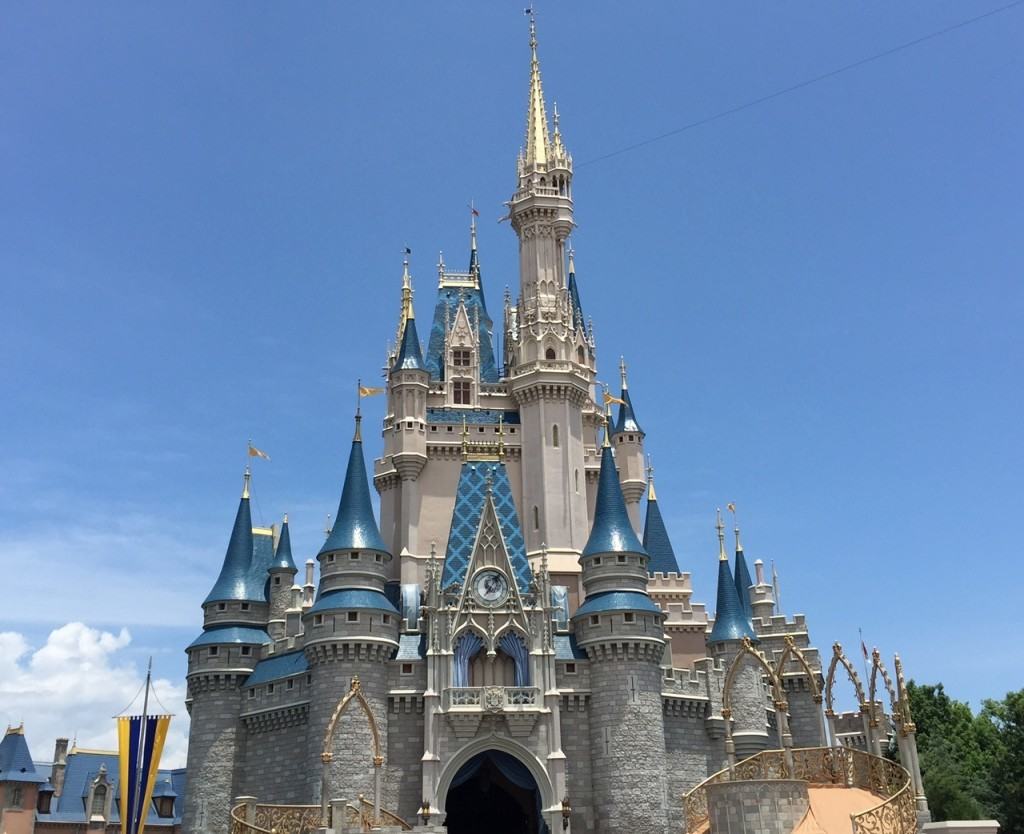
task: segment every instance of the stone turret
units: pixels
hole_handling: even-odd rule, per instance
[[[719,544],[719,570],[715,618],[713,628],[707,639],[708,654],[727,669],[740,651],[744,639],[758,640],[741,600],[725,549],[724,528],[719,511],[717,525]],[[762,679],[761,670],[749,661],[740,668],[731,691],[731,719],[733,723],[732,735],[737,758],[743,758],[768,747],[767,714],[767,696]],[[718,716],[713,716],[709,726],[718,721]]]
[[[612,434],[612,443],[615,450],[622,490],[631,522],[638,535],[641,530],[641,519],[640,506],[647,484],[644,454],[644,433],[637,420],[628,388],[626,364],[624,358],[620,357],[621,392],[619,399],[619,408]]]
[[[292,597],[291,589],[298,570],[294,562],[291,549],[289,524],[287,514],[285,514],[275,549],[274,559],[269,569],[269,600],[270,606],[268,631],[275,640],[285,636],[286,628],[287,611],[291,607]]]
[[[576,642],[590,660],[591,691],[590,740],[593,755],[592,778],[596,807],[597,831],[610,834],[626,831],[667,832],[668,824],[664,802],[666,787],[666,761],[661,689],[662,679],[661,663],[664,654],[663,613],[647,594],[648,556],[635,533],[627,513],[611,447],[605,434],[593,526],[580,560],[586,598],[573,617]]]
[[[355,677],[373,715],[380,737],[387,738],[387,662],[398,647],[399,612],[385,594],[392,557],[381,537],[372,510],[360,430],[360,416],[356,416],[356,428],[335,523],[317,558],[320,564],[320,579],[316,602],[303,612],[304,648],[311,677],[308,741],[309,789],[318,800],[374,794],[375,770],[383,764],[374,760],[374,736],[370,723],[359,710],[348,711],[334,729],[333,742],[325,735],[339,701],[351,691]]]
[[[232,799],[238,794],[238,779],[245,750],[245,734],[240,717],[241,687],[256,663],[261,645],[271,641],[267,631],[269,605],[265,593],[267,578],[266,566],[255,560],[249,491],[250,476],[247,468],[241,498],[220,574],[204,603],[204,632],[186,648],[188,659],[187,688],[191,727],[187,763],[191,787],[185,801],[183,829],[193,832],[223,832],[229,829],[229,810]]]
[[[549,130],[537,51],[536,27],[531,19],[530,38],[531,62],[526,141],[517,163],[517,188],[508,204],[510,224],[519,238],[520,294],[514,315],[506,315],[506,372],[521,418],[522,502],[528,553],[536,557],[546,542],[553,572],[572,571],[586,540],[588,523],[585,472],[584,410],[592,403],[591,351],[580,343],[576,310],[568,288],[566,272],[566,240],[573,227],[572,160],[564,146],[557,118],[553,134]]]

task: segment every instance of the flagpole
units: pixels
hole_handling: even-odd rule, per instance
[[[362,388],[361,383],[361,379],[357,379],[357,401],[356,416],[359,417],[361,410],[361,392]]]
[[[132,818],[129,822],[128,834],[139,834],[140,814],[139,804],[141,799],[142,773],[144,760],[148,712],[148,699],[151,681],[152,657],[150,656],[148,663],[144,698],[142,719],[140,723],[139,740],[136,762],[136,776],[133,795]]]

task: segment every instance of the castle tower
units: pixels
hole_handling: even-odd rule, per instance
[[[285,636],[286,630],[287,613],[293,599],[291,590],[297,571],[293,558],[291,548],[288,517],[285,513],[274,554],[274,559],[269,569],[269,600],[270,604],[268,630],[272,638],[276,640]]]
[[[647,594],[648,556],[633,530],[627,513],[611,447],[605,434],[593,528],[580,558],[586,599],[573,616],[576,641],[590,660],[591,689],[590,736],[595,814],[598,832],[668,831],[666,767],[661,664],[665,646],[662,628],[664,615]]]
[[[187,762],[190,784],[185,803],[183,829],[198,834],[228,831],[231,801],[236,797],[245,744],[245,733],[239,716],[241,705],[241,686],[256,663],[259,647],[271,640],[266,630],[269,612],[265,593],[266,567],[255,560],[249,493],[250,475],[246,468],[243,491],[220,574],[204,603],[204,631],[186,650],[188,657],[187,688],[191,726]]]
[[[320,579],[316,602],[303,612],[304,650],[312,678],[308,726],[310,794],[320,801],[346,797],[351,801],[361,794],[370,799],[379,785],[383,760],[375,758],[374,736],[387,739],[387,662],[398,647],[399,612],[383,593],[389,579],[392,556],[381,538],[372,510],[360,429],[361,417],[357,414],[355,431],[335,524],[319,553]],[[355,705],[332,725],[332,718],[342,699],[352,690],[355,678],[373,716],[373,723]],[[328,738],[328,725],[333,726],[333,735]]]
[[[628,388],[626,364],[624,358],[620,357],[621,390],[619,408],[612,435],[612,442],[616,452],[616,457],[622,489],[630,519],[635,531],[640,532],[641,528],[640,504],[646,488],[644,457],[644,433],[636,418]]]
[[[751,620],[753,615],[751,591],[754,585],[748,570],[740,537],[740,530],[738,524],[734,527],[735,541],[735,567],[734,576],[737,594],[746,619]]]
[[[717,522],[719,545],[719,570],[715,618],[712,630],[707,639],[708,655],[727,668],[739,653],[744,637],[756,642],[757,638],[737,590],[737,584],[730,569],[724,542],[724,525],[719,511]],[[763,685],[761,669],[748,661],[738,671],[731,693],[731,703],[733,727],[732,735],[737,758],[742,759],[768,747],[766,712],[768,696]]]
[[[407,256],[403,263],[402,290],[402,307],[397,340],[397,351],[388,372],[388,398],[389,412],[384,425],[385,458],[390,459],[399,479],[392,496],[393,506],[388,518],[392,526],[386,532],[393,553],[419,552],[418,530],[421,501],[419,477],[427,461],[426,444],[426,416],[429,375],[422,353],[415,320],[412,285]],[[389,579],[394,582],[402,581],[415,582],[415,577],[400,577],[400,564],[393,564]]]
[[[584,465],[583,411],[591,398],[590,350],[580,351],[576,318],[567,283],[565,242],[573,226],[572,196],[572,161],[564,146],[557,120],[553,136],[549,132],[539,64],[535,23],[531,17],[530,32],[531,64],[529,104],[525,146],[518,157],[518,186],[508,205],[510,222],[519,239],[520,297],[506,335],[508,375],[511,393],[519,407],[522,430],[522,503],[528,551],[535,556],[546,542],[554,573],[572,569],[585,543],[588,530]]]

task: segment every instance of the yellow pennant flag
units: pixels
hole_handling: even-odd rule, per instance
[[[733,513],[737,512],[736,511],[736,507],[735,503],[731,502],[730,501],[727,505],[727,510]]]
[[[255,447],[249,442],[248,449],[248,457],[255,457],[270,461],[270,456],[263,451]]]
[[[371,387],[359,385],[359,397],[366,397],[373,396],[385,393],[386,389],[383,387]]]
[[[612,395],[606,390],[603,395],[603,400],[605,405],[615,403],[623,405],[627,404],[624,399],[618,398]]]

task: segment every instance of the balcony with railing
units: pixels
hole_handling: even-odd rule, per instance
[[[455,687],[447,689],[447,709],[457,711],[490,711],[494,712],[519,711],[537,707],[539,703],[539,690],[535,687],[481,686],[483,687]]]

